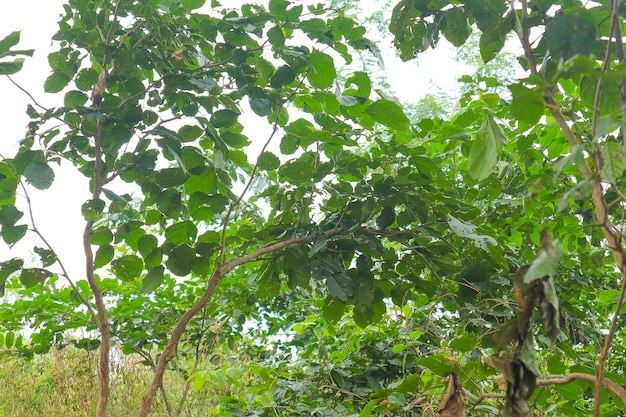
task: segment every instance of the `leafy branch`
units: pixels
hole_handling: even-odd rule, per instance
[[[603,167],[601,152],[596,144],[595,173],[585,160],[578,164],[586,180],[593,184],[592,196],[596,219],[605,237],[622,276],[621,291],[614,315],[598,361],[594,397],[594,416],[598,417],[600,413],[600,398],[604,371],[616,330],[619,313],[626,300],[626,263],[624,248],[621,243],[621,232],[613,224],[609,216],[599,171]],[[518,36],[522,44],[531,74],[537,76],[539,75],[534,57],[534,53],[529,40],[528,13],[527,0],[521,0],[522,20],[518,22]],[[580,143],[568,123],[565,119],[550,90],[546,88],[543,95],[546,105],[573,148]],[[592,135],[595,139],[597,128],[601,114],[599,105],[601,98],[604,78],[600,78],[597,83],[595,93],[592,126]],[[619,19],[617,1],[613,1],[611,9],[611,23],[610,36],[616,39],[621,32]],[[606,71],[609,67],[611,54],[611,39],[609,40],[602,68]],[[622,112],[626,102],[626,98],[622,93]],[[622,61],[624,53],[623,49],[619,53]]]

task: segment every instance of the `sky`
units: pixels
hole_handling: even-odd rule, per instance
[[[38,228],[59,254],[74,280],[82,278],[84,259],[81,243],[84,224],[80,209],[83,202],[89,198],[87,182],[84,176],[64,166],[54,167],[56,178],[50,190],[40,191],[29,186],[28,192],[31,199],[35,221]],[[14,31],[21,31],[21,40],[16,49],[35,49],[34,56],[26,60],[23,70],[12,76],[13,80],[32,94],[39,103],[47,107],[53,107],[62,100],[62,94],[51,94],[43,92],[43,83],[51,71],[47,62],[47,55],[56,49],[50,39],[57,30],[57,23],[63,11],[64,0],[21,0],[5,2],[0,18],[0,40]],[[453,51],[444,45],[434,51],[429,51],[420,56],[419,60],[403,63],[396,56],[389,39],[379,40],[385,63],[385,74],[397,96],[408,102],[415,102],[436,85],[452,94],[458,77]],[[30,99],[4,76],[0,76],[0,120],[2,124],[0,139],[0,154],[10,158],[15,154],[19,141],[24,137],[29,119],[25,112]],[[34,239],[24,239],[12,249],[0,242],[0,262],[16,256],[28,258]],[[368,0],[363,7],[376,7],[372,0]],[[27,206],[23,204],[18,207],[26,214]]]
[[[62,5],[66,2],[61,0],[21,0],[4,2],[0,20],[0,40],[14,31],[20,31],[20,42],[15,49],[35,49],[33,57],[26,59],[23,69],[10,77],[34,96],[39,103],[45,106],[55,106],[63,96],[44,93],[43,84],[50,72],[46,56],[55,49],[50,39],[57,30],[57,23],[63,10]],[[37,227],[50,242],[53,247],[58,250],[73,276],[83,275],[84,256],[80,246],[83,224],[80,210],[82,204],[88,197],[87,183],[83,176],[68,169],[55,168],[56,179],[51,188],[45,191],[40,191],[28,186],[28,192],[32,201],[33,212]],[[18,142],[24,137],[29,119],[25,112],[26,106],[30,101],[27,95],[10,83],[6,76],[0,76],[0,119],[2,126],[0,137],[0,154],[10,158],[16,153]],[[0,245],[0,262],[14,257],[24,257],[28,259],[33,243],[43,247],[41,243],[34,239],[24,239],[10,250],[2,241]],[[23,201],[19,208],[26,214],[27,207]]]

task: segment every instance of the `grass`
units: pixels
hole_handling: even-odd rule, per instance
[[[0,415],[4,417],[92,417],[95,413],[98,391],[97,368],[98,352],[81,350],[71,347],[57,350],[51,350],[48,354],[36,356],[30,361],[11,356],[0,357]],[[111,394],[107,414],[111,417],[125,417],[134,415],[138,410],[143,395],[151,379],[151,370],[140,364],[137,357],[120,355],[115,356],[111,369]],[[203,390],[197,392],[191,391],[179,417],[206,416],[210,407],[209,399]],[[168,399],[175,410],[185,386],[184,378],[174,372],[168,372],[165,383]],[[163,401],[160,396],[154,405],[151,417],[168,417]]]

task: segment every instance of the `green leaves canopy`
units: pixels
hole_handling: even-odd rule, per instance
[[[590,367],[606,339],[601,329],[623,329],[606,319],[622,309],[621,286],[607,251],[622,265],[623,173],[623,59],[619,47],[621,15],[600,5],[536,3],[522,14],[499,1],[470,1],[462,4],[401,0],[394,8],[389,28],[405,61],[444,39],[456,46],[471,45],[472,27],[481,30],[476,56],[495,63],[511,30],[518,30],[528,76],[515,82],[483,72],[465,78],[454,115],[427,117],[380,90],[365,68],[340,67],[362,56],[380,58],[362,26],[340,10],[276,0],[234,9],[198,0],[102,4],[88,0],[67,4],[55,38],[59,49],[48,57],[51,71],[43,86],[48,93],[65,92],[54,109],[27,109],[31,121],[15,155],[0,162],[0,223],[3,242],[13,246],[29,230],[16,206],[21,185],[47,190],[55,180],[53,165],[61,160],[89,178],[91,198],[82,206],[87,281],[67,275],[73,286],[57,286],[65,261],[50,247],[36,249],[32,265],[16,258],[0,261],[0,292],[19,292],[20,300],[0,306],[6,348],[14,349],[13,333],[26,324],[34,332],[31,340],[15,349],[25,356],[63,342],[68,329],[98,330],[107,349],[110,327],[126,353],[137,352],[159,375],[180,354],[202,352],[210,337],[236,347],[251,323],[259,323],[256,334],[273,337],[285,331],[288,348],[265,351],[253,344],[246,361],[265,359],[282,372],[261,375],[253,402],[225,396],[215,414],[264,414],[268,409],[305,414],[426,413],[445,374],[471,375],[464,388],[477,394],[493,388],[492,373],[482,359],[484,350],[505,358],[495,364],[508,382],[506,411],[511,415],[524,415],[529,404],[552,405],[565,415],[582,415],[595,400],[587,392],[552,402],[552,392],[531,398],[536,380],[546,371],[596,374]],[[605,376],[623,382],[623,346],[612,344],[615,358]],[[15,32],[0,42],[0,58],[27,53],[10,50],[20,39]],[[541,305],[545,331],[535,328],[533,304]],[[20,61],[0,62],[7,75],[20,69]],[[146,415],[154,395],[150,390],[138,415]],[[513,277],[522,265],[531,265],[520,280]],[[488,403],[480,412],[497,414],[497,407]],[[543,229],[556,235],[550,250]],[[601,296],[591,296],[587,288],[602,289]],[[531,45],[528,32],[542,35]]]

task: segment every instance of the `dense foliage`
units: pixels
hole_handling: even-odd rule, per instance
[[[472,45],[470,35],[479,31],[478,53],[485,63],[497,58],[508,39],[521,45],[523,75],[512,82],[487,70],[462,78],[463,92],[452,115],[420,114],[418,103],[400,103],[377,85],[367,62],[381,62],[381,54],[360,23],[340,8],[278,0],[238,7],[200,0],[69,0],[54,39],[59,49],[48,57],[51,71],[43,87],[60,98],[57,108],[44,108],[34,99],[26,110],[31,120],[15,154],[0,161],[0,236],[9,247],[30,233],[39,238],[31,259],[0,259],[2,353],[28,358],[68,344],[99,352],[96,416],[105,417],[112,384],[111,345],[138,356],[153,375],[135,414],[147,417],[159,395],[168,415],[181,415],[188,390],[169,391],[163,382],[166,371],[179,374],[197,391],[212,386],[216,396],[208,415],[505,415],[622,416],[626,397],[624,308],[626,288],[623,243],[626,93],[621,3],[475,0],[461,2],[402,0],[393,7],[389,28],[402,59],[409,60],[444,39],[457,47]],[[28,189],[48,190],[62,161],[89,180],[91,198],[83,204],[85,277],[69,275],[67,265],[37,228],[38,219],[29,217]],[[20,36],[16,31],[0,41],[0,72],[8,78],[19,71],[26,51],[14,51]]]

